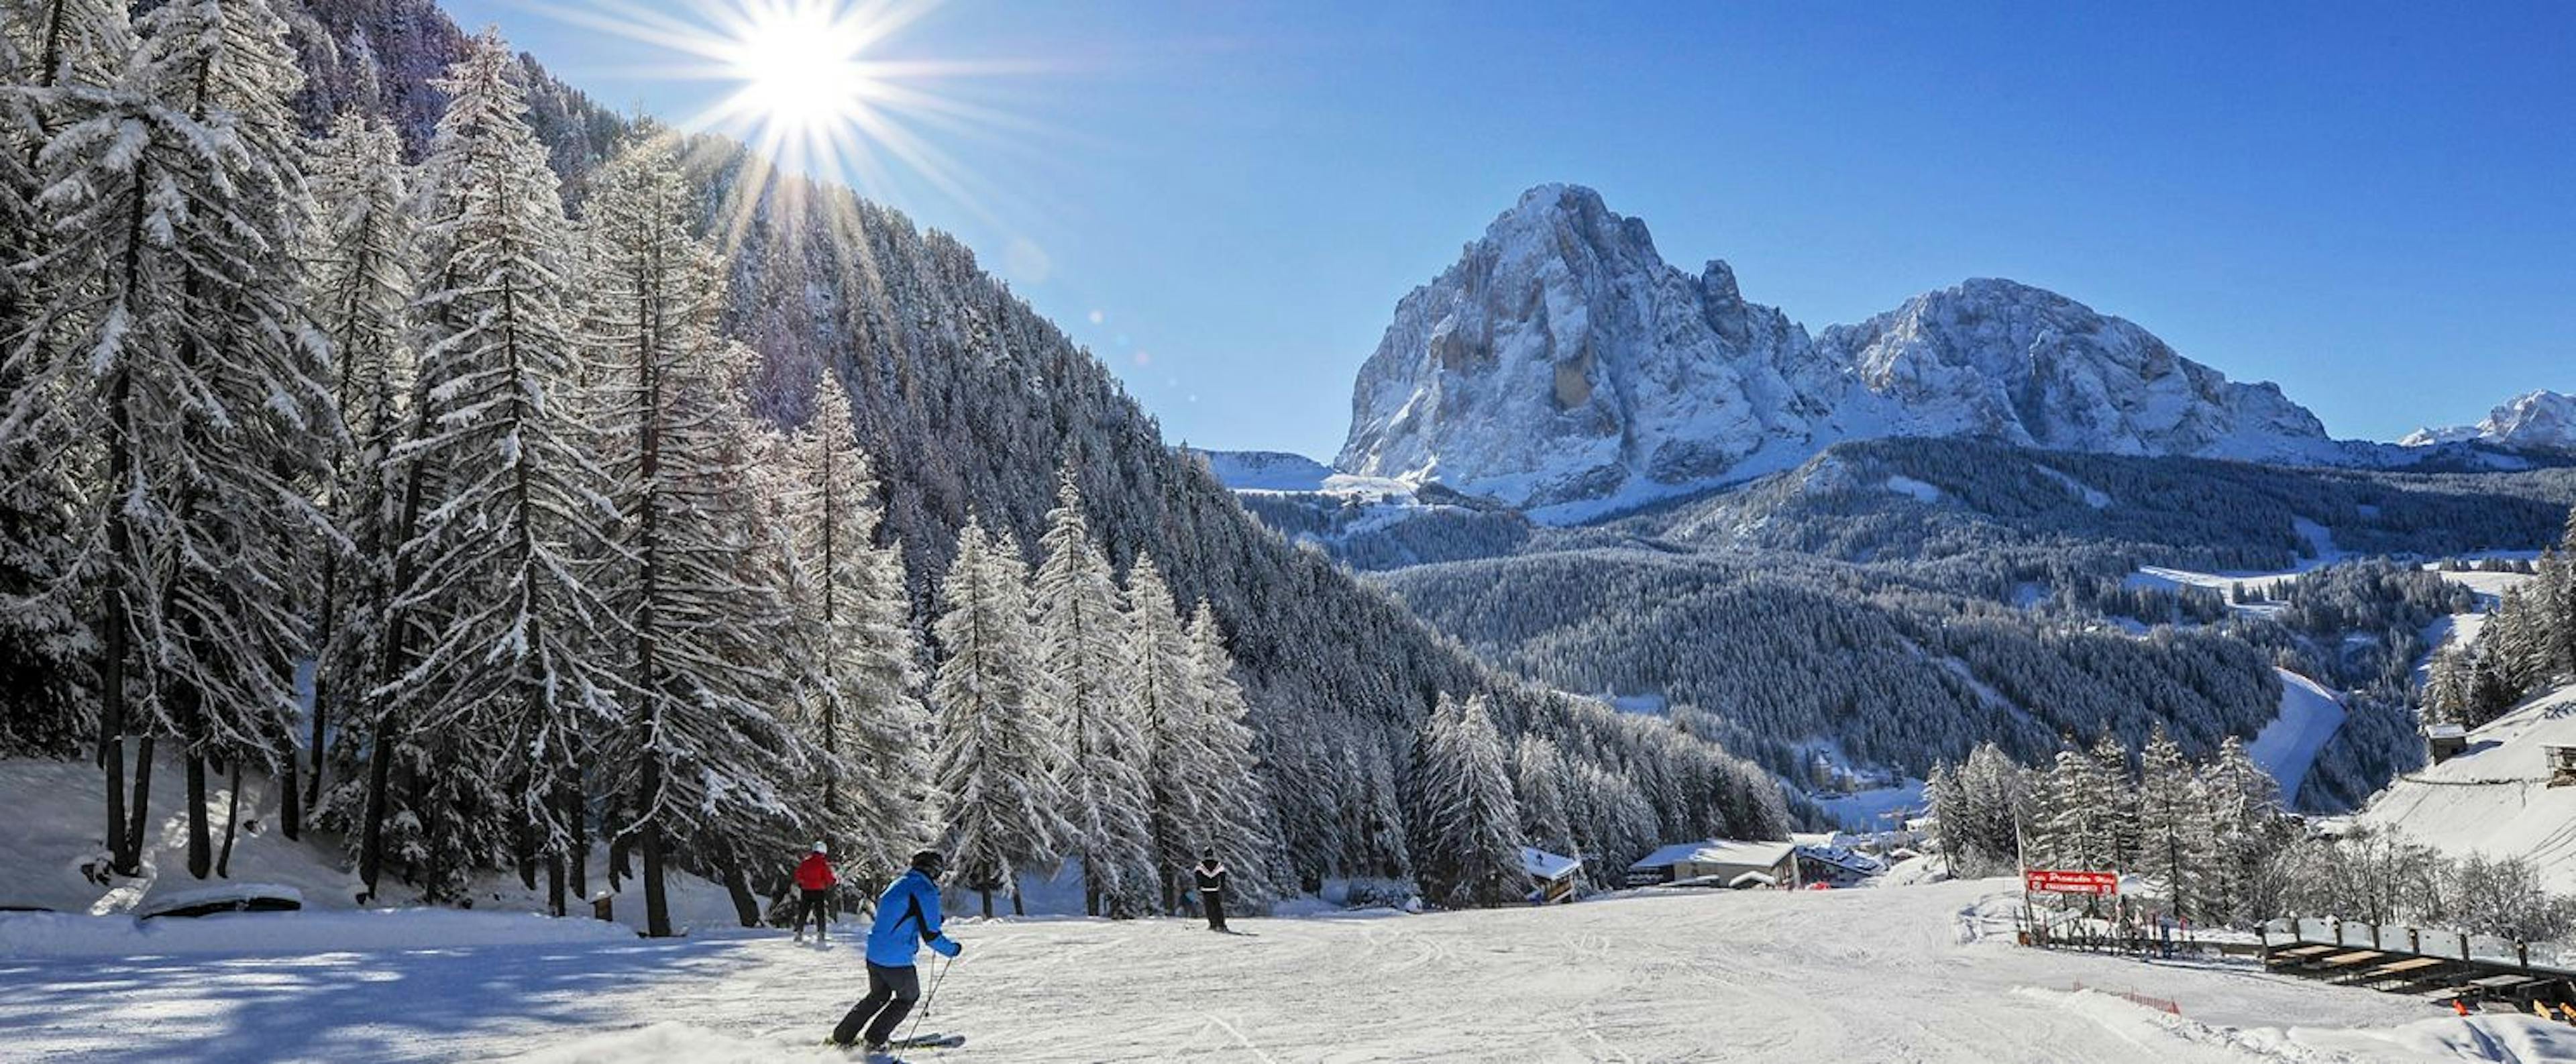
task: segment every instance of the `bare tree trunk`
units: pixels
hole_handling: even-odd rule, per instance
[[[192,877],[203,880],[211,873],[212,859],[209,820],[206,809],[206,766],[203,758],[195,749],[186,749],[183,754],[187,794],[187,867]]]
[[[135,854],[139,872],[139,858],[148,837],[150,795],[157,741],[157,736],[147,733],[139,740],[135,770],[134,790],[129,808],[130,818],[127,834],[129,852]]]
[[[240,821],[241,794],[243,786],[242,758],[234,757],[230,769],[230,789],[225,832],[219,855],[216,862],[216,876],[229,879],[229,861],[233,851]]]
[[[300,838],[300,823],[302,815],[301,797],[299,793],[298,762],[292,749],[291,735],[284,739],[285,756],[282,766],[282,776],[279,780],[280,794],[280,829],[285,839],[294,840]]]
[[[721,874],[741,926],[747,928],[760,927],[760,911],[756,895],[750,889],[740,861],[728,855]]]
[[[664,841],[658,811],[647,814],[640,823],[640,848],[642,852],[644,889],[647,913],[647,937],[668,937],[672,934],[664,882]],[[644,809],[652,809],[649,798],[659,793],[662,782],[662,768],[659,752],[648,750],[644,756],[641,786],[647,801],[640,803]]]

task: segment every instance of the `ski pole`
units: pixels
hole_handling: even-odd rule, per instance
[[[915,1014],[904,1040],[908,1043],[917,1035],[919,1026],[930,1010],[930,1006],[950,964],[953,963],[953,957],[943,957],[939,972],[935,974],[930,988],[924,995],[920,1008]]]

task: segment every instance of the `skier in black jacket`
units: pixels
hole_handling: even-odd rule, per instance
[[[1220,863],[1213,849],[1203,851],[1201,863],[1194,869],[1197,886],[1210,931],[1227,932],[1224,910],[1224,896],[1229,878],[1227,870]]]

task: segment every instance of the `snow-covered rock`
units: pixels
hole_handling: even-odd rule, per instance
[[[1642,221],[1613,214],[1589,188],[1548,184],[1529,191],[1436,280],[1408,294],[1355,384],[1352,428],[1335,465],[1346,472],[1432,481],[1535,509],[1604,501],[1632,502],[1791,466],[1836,440],[1892,436],[1966,436],[2055,449],[2293,461],[2345,459],[2316,418],[2268,384],[2241,384],[2182,356],[2140,327],[2053,293],[2005,280],[1979,279],[1920,296],[1858,325],[1833,327],[1814,339],[1779,310],[1746,301],[1728,265],[1713,260],[1695,277],[1663,261]]]
[[[2576,450],[2576,397],[2549,390],[2536,390],[2514,398],[2494,408],[2485,419],[2474,425],[2420,429],[2399,441],[2402,446],[2419,447],[2461,442],[2481,442],[2523,450]]]
[[[1352,430],[1336,466],[1348,472],[1432,480],[1517,504],[1538,506],[1617,495],[1637,482],[1682,484],[1719,477],[1765,446],[1802,443],[1817,432],[1818,398],[1836,389],[1833,369],[1813,359],[1807,333],[1776,309],[1745,302],[1726,263],[1713,261],[1696,277],[1665,263],[1642,222],[1610,213],[1596,192],[1575,186],[1547,185],[1530,190],[1439,278],[1407,295],[1356,383]]]
[[[2051,449],[2133,454],[2175,454],[2260,460],[2306,460],[2331,445],[2320,421],[2270,384],[2235,383],[2211,368],[2184,358],[2144,329],[2055,293],[2007,280],[1977,279],[1907,300],[1901,307],[1857,325],[1828,327],[1816,340],[1817,356],[1855,373],[1861,388],[1843,403],[1843,421],[1871,435],[1970,437]]]

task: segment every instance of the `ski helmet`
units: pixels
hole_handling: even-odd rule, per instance
[[[828,848],[825,841],[819,840],[813,844],[811,852],[818,854],[828,854]]]
[[[943,873],[945,869],[945,858],[939,851],[926,849],[913,854],[910,862],[911,868],[921,871],[925,874],[935,877]]]

